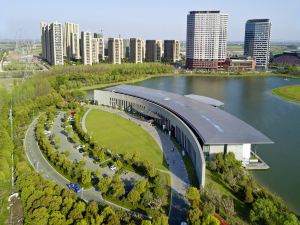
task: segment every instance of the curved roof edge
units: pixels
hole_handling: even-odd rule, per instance
[[[261,144],[271,144],[275,143],[259,131],[243,121],[220,109],[184,96],[173,93],[139,86],[127,85],[120,85],[103,89],[104,91],[108,91],[140,98],[148,101],[153,102],[174,113],[186,123],[195,132],[196,136],[200,137],[204,144]]]

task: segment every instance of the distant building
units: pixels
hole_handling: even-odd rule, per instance
[[[99,63],[99,42],[97,38],[92,38],[92,63],[94,64]]]
[[[164,40],[164,58],[166,61],[173,62],[173,63],[179,61],[180,59],[180,42],[177,40]]]
[[[144,43],[142,39],[132,38],[130,40],[130,61],[134,63],[142,63],[143,61],[143,45]]]
[[[82,63],[85,65],[92,65],[92,37],[90,32],[81,32],[81,47]]]
[[[42,51],[42,57],[48,61],[50,65],[62,65],[64,64],[63,51],[63,29],[62,24],[57,22],[51,23],[49,23],[41,22],[41,31]]]
[[[124,57],[123,43],[123,39],[119,38],[109,38],[108,41],[108,58],[110,63],[115,64],[121,64]]]
[[[145,61],[148,62],[160,62],[162,57],[162,50],[163,52],[162,45],[162,41],[160,40],[146,40],[146,52]]]
[[[191,11],[187,17],[187,29],[186,52],[186,66],[192,69],[196,68],[203,69],[217,69],[220,63],[224,63],[226,59],[227,47],[227,37],[228,19],[228,15],[220,13],[220,11]]]
[[[255,59],[251,58],[227,58],[225,62],[223,68],[226,70],[237,70],[242,71],[251,70],[255,70],[256,66],[256,62]]]
[[[286,65],[296,65],[300,66],[300,52],[299,50],[295,50],[295,51],[284,52],[284,53],[276,55],[273,57],[273,61],[272,62],[277,64]]]
[[[94,38],[103,38],[103,34],[98,33],[94,33]]]
[[[77,24],[66,22],[64,28],[64,56],[65,56],[71,59],[80,59],[80,45],[79,41],[80,37],[80,33],[79,24]]]
[[[47,59],[50,58],[50,45],[49,28],[50,24],[46,22],[42,22],[40,23],[41,37],[42,53],[42,57],[43,59]]]
[[[270,47],[271,27],[271,23],[269,19],[255,19],[251,20],[246,21],[245,33],[244,50],[244,55],[246,56],[250,56],[256,59],[256,68],[259,69],[267,69],[268,67],[270,52]]]
[[[105,59],[105,42],[102,34],[100,34],[94,33],[94,38],[97,38],[99,45],[99,62],[104,61]]]

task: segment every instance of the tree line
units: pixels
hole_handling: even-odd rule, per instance
[[[145,63],[141,64],[122,64],[118,65],[104,64],[100,64],[89,66],[82,65],[78,66],[57,66],[52,68],[47,72],[42,74],[47,76],[51,84],[57,91],[64,90],[76,89],[80,88],[84,86],[89,86],[99,84],[106,84],[125,81],[137,79],[145,77],[151,75],[173,73],[174,69],[172,66],[159,63]]]

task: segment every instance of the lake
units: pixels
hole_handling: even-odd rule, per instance
[[[173,77],[164,77],[147,80],[133,84],[141,86],[168,91],[184,95],[189,93],[208,96],[219,100],[225,103],[224,110],[232,114],[248,123],[263,133],[276,143],[269,145],[256,145],[257,152],[272,169],[266,171],[253,172],[258,181],[270,190],[283,198],[291,209],[300,214],[300,133],[300,105],[282,100],[277,97],[272,95],[271,90],[274,88],[287,85],[300,84],[300,79],[286,79],[279,77],[254,77],[232,78],[210,77],[177,76]]]

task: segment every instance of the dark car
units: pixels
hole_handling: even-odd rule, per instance
[[[81,188],[80,185],[72,182],[68,184],[67,183],[68,188],[76,193],[77,193],[81,192]]]

